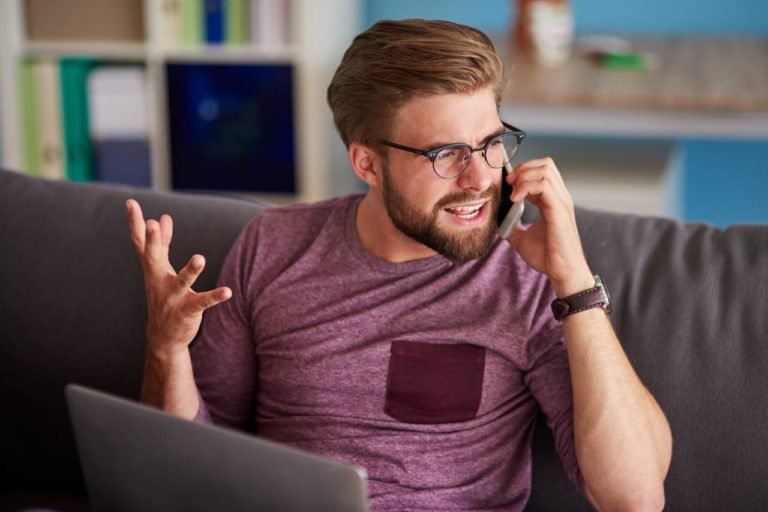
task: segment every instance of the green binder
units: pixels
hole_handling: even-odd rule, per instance
[[[90,129],[88,105],[87,79],[90,72],[97,64],[96,60],[84,58],[63,58],[60,62],[61,96],[63,135],[63,141],[66,155],[65,164],[66,177],[73,181],[93,181],[96,177],[94,155],[90,138]]]
[[[23,163],[25,172],[38,176],[42,175],[42,152],[39,128],[39,114],[37,106],[37,88],[34,70],[34,61],[27,59],[19,61],[19,87],[21,112]]]

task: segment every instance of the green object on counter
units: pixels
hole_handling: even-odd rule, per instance
[[[649,68],[649,63],[646,54],[630,52],[605,52],[600,55],[600,63],[603,67],[613,69],[640,70],[645,70]]]

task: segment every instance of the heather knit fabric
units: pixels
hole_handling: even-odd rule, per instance
[[[359,241],[355,220],[360,194],[309,205],[297,205],[267,210],[246,227],[224,263],[219,283],[233,288],[233,299],[208,311],[192,351],[195,378],[203,400],[196,419],[248,430],[270,439],[364,467],[368,473],[371,510],[522,510],[528,499],[531,482],[531,443],[536,415],[542,409],[554,433],[557,448],[569,477],[581,486],[573,445],[571,385],[562,328],[548,309],[553,295],[546,278],[528,267],[506,241],[498,240],[487,257],[459,265],[439,256],[395,265],[367,253]]]

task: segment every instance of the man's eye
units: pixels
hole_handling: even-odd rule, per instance
[[[451,158],[455,158],[457,154],[457,150],[453,149],[446,149],[439,152],[436,157],[436,160],[443,160]]]

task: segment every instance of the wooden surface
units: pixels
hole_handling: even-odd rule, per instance
[[[509,105],[531,105],[574,107],[739,112],[768,111],[768,39],[746,38],[635,38],[629,40],[633,51],[649,53],[654,64],[649,70],[621,70],[604,68],[585,55],[576,55],[562,65],[550,68],[539,66],[518,52],[507,42],[496,43],[510,71],[510,84],[502,102]]]

